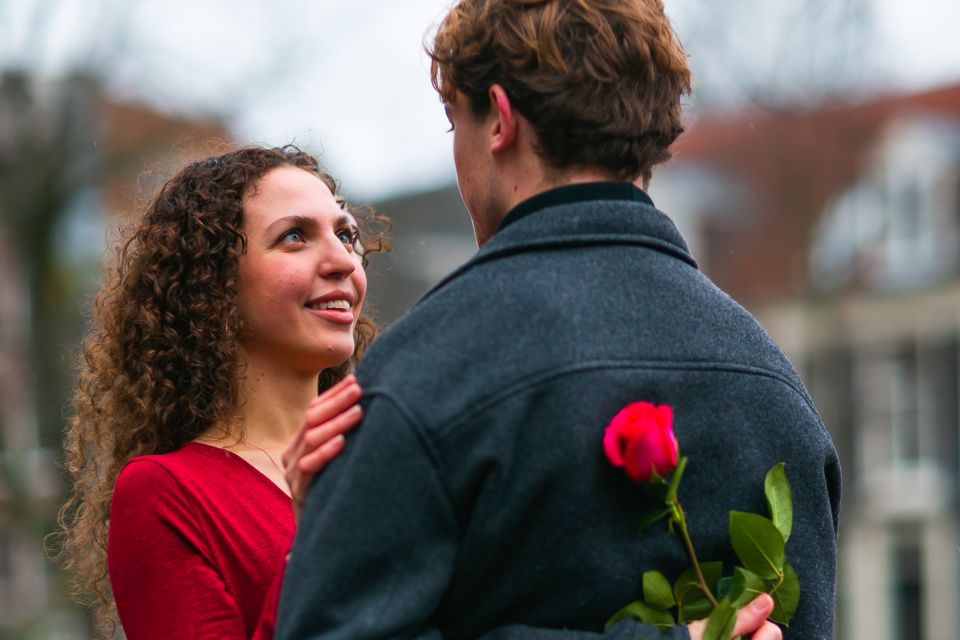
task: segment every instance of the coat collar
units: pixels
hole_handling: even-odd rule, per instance
[[[497,232],[469,261],[446,277],[423,296],[421,302],[467,271],[480,264],[518,253],[530,251],[609,245],[638,245],[670,255],[698,269],[697,265],[681,235],[669,217],[656,209],[648,195],[630,183],[587,183],[560,187],[537,195],[520,203],[506,215]]]
[[[535,195],[519,203],[505,215],[499,226],[498,231],[502,230],[511,224],[539,210],[559,205],[600,200],[627,201],[640,202],[652,207],[654,203],[647,194],[632,183],[622,182],[590,182],[567,185],[551,189]]]

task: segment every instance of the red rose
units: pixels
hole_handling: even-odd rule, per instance
[[[628,405],[617,413],[605,430],[603,443],[605,455],[614,466],[623,467],[632,479],[642,482],[648,482],[654,470],[661,476],[665,476],[677,466],[678,458],[678,444],[673,432],[672,419],[672,408],[668,405],[657,405],[647,402],[636,402]]]

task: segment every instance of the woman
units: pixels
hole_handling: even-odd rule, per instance
[[[331,177],[320,170],[315,159],[293,147],[274,149],[249,147],[189,165],[166,183],[127,236],[96,302],[74,398],[75,415],[66,432],[66,467],[75,484],[61,515],[62,557],[94,609],[100,632],[113,636],[117,613],[128,638],[245,638],[270,635],[283,566],[294,533],[295,515],[310,476],[342,448],[342,433],[359,421],[359,387],[348,373],[376,332],[373,323],[360,313],[366,289],[364,267],[367,253],[385,248],[380,234],[361,235],[360,224],[347,209]]]

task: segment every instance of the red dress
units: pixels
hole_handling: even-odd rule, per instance
[[[236,454],[216,447],[192,442],[169,454],[137,456],[126,465],[118,477],[112,503],[108,542],[108,563],[110,579],[120,619],[128,640],[187,638],[228,640],[271,637],[285,560],[293,540],[294,524],[290,498],[268,478]]]

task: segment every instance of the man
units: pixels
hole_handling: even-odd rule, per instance
[[[365,389],[365,420],[311,491],[285,580],[278,624],[280,638],[493,637],[593,637],[613,612],[638,597],[641,572],[654,568],[674,577],[690,564],[679,540],[657,526],[639,536],[635,526],[652,505],[602,454],[603,429],[618,409],[639,400],[673,406],[680,448],[691,460],[680,492],[700,558],[734,562],[726,529],[730,508],[764,513],[763,476],[771,466],[783,460],[795,492],[795,526],[786,551],[798,574],[803,595],[786,638],[831,638],[840,480],[835,449],[793,368],[754,320],[701,274],[672,223],[641,190],[681,130],[680,98],[690,90],[687,61],[658,0],[460,0],[440,25],[432,49],[434,82],[452,123],[458,183],[481,249],[473,259],[434,288],[371,348],[357,374]],[[766,595],[742,611],[736,632],[777,638]],[[660,638],[658,630],[635,622],[608,630],[618,637]],[[677,626],[669,637],[687,638],[687,626]]]

